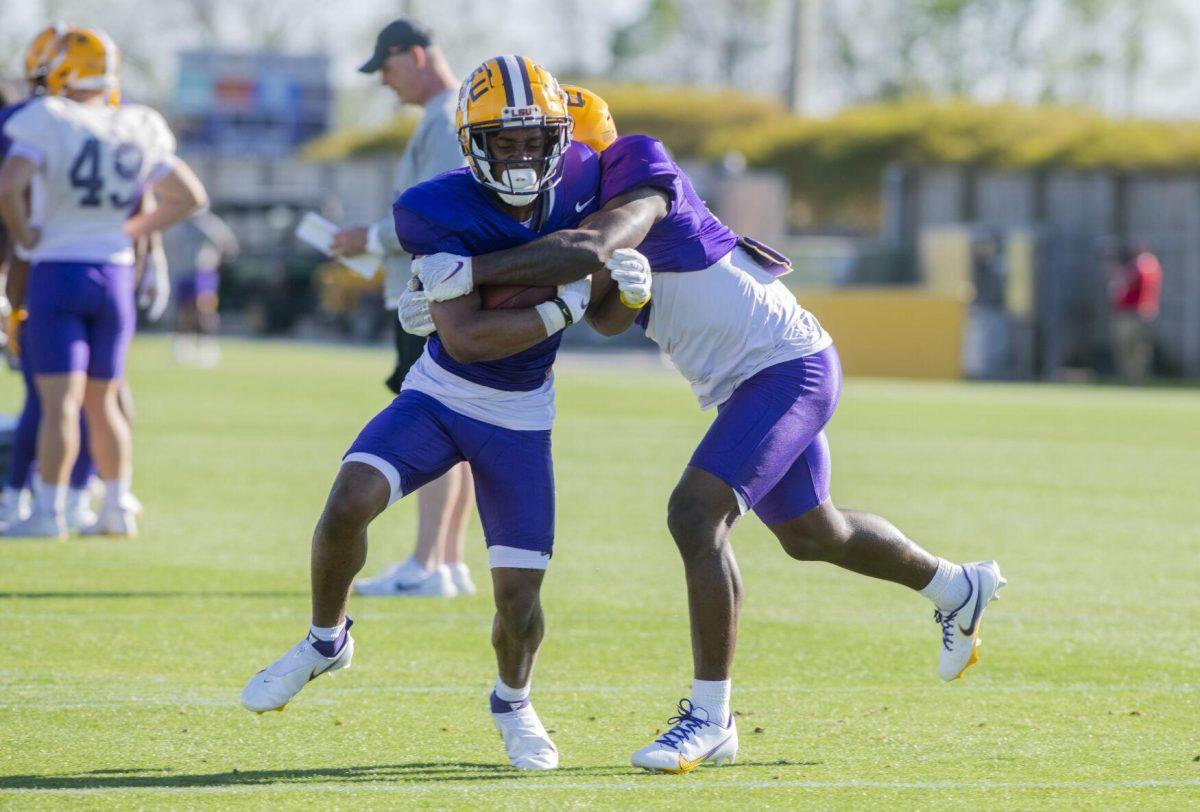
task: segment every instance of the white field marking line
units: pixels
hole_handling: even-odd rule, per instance
[[[960,781],[898,782],[859,780],[838,781],[802,780],[713,781],[705,783],[700,779],[674,779],[647,775],[642,781],[606,782],[539,782],[499,779],[494,782],[458,784],[449,779],[423,783],[365,783],[352,781],[342,784],[308,784],[301,782],[282,782],[220,786],[204,785],[138,786],[61,788],[0,788],[0,797],[10,794],[59,795],[150,793],[169,793],[242,794],[296,792],[382,792],[426,794],[444,791],[468,793],[541,790],[602,791],[703,791],[787,788],[836,790],[841,789],[928,790],[1079,790],[1144,789],[1200,787],[1200,779],[1156,779],[1121,781],[1075,781],[1053,782],[997,781],[964,782]],[[55,780],[51,775],[43,780]]]
[[[40,700],[40,689],[28,685],[2,691],[9,696],[0,695],[0,710],[40,711],[125,706],[130,704],[172,707],[210,707],[237,706],[237,691],[231,688],[228,693],[216,691],[203,695],[172,694],[168,696],[154,695],[152,691],[124,696],[105,696],[86,701],[58,702]],[[1199,692],[1197,686],[1186,685],[1164,686],[1127,686],[1074,684],[1059,686],[994,685],[981,687],[979,691],[1004,694],[1077,693],[1114,694],[1131,693],[1158,695],[1189,695]],[[803,694],[847,694],[874,693],[882,699],[916,692],[927,693],[931,688],[919,687],[873,686],[835,686],[823,689],[810,686],[781,687],[758,686],[738,687],[738,694],[786,693]],[[341,695],[435,695],[458,694],[466,696],[486,695],[487,687],[481,686],[458,686],[332,687]],[[557,686],[539,686],[538,694],[673,694],[669,686]],[[336,696],[306,696],[306,704],[323,707],[338,704]]]

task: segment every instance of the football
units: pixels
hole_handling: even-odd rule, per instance
[[[553,298],[556,292],[556,288],[552,286],[492,285],[484,285],[479,287],[483,309],[487,310],[524,308],[536,306]]]

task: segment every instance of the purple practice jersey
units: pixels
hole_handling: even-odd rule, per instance
[[[393,205],[395,229],[402,248],[414,255],[441,253],[475,256],[516,247],[553,231],[575,228],[586,217],[597,210],[600,191],[600,163],[594,151],[580,143],[573,143],[564,155],[561,182],[541,195],[532,226],[528,228],[501,210],[495,200],[466,168],[449,171],[407,189]],[[462,364],[451,357],[435,332],[429,338],[426,351],[440,367],[472,383],[507,391],[533,391],[545,383],[561,341],[561,330],[535,346],[503,359]]]
[[[628,135],[617,138],[601,155],[601,208],[616,197],[640,187],[651,187],[665,192],[671,201],[667,217],[655,225],[637,248],[649,261],[654,272],[686,272],[703,270],[731,251],[740,238],[710,212],[684,173],[670,157],[661,141],[642,135]]]

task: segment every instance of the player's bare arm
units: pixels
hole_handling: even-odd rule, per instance
[[[593,275],[593,297],[585,315],[588,324],[599,334],[610,337],[621,334],[634,323],[640,308],[632,308],[621,301],[619,285],[613,281],[609,270],[606,268]]]
[[[459,296],[477,286],[487,284],[540,285],[558,285],[580,279],[599,270],[617,249],[635,247],[643,241],[652,227],[669,213],[669,202],[665,192],[649,187],[639,187],[613,199],[601,210],[583,220],[578,228],[558,231],[521,246],[471,258],[454,257],[455,262],[442,269],[444,254],[414,261],[414,270],[419,276],[431,301],[441,301]],[[469,262],[469,273],[462,272],[468,269],[454,267]]]
[[[208,199],[203,185],[186,163],[177,158],[173,162],[170,170],[152,186],[157,203],[153,211],[143,211],[126,220],[124,230],[127,235],[136,240],[153,232],[163,230],[178,222],[207,205]]]
[[[4,294],[15,312],[24,306],[28,279],[29,263],[19,258],[10,250],[7,256]]]
[[[453,358],[461,363],[471,363],[508,357],[541,343],[548,337],[547,327],[535,308],[484,310],[478,292],[445,302],[430,303],[429,308],[439,335],[446,349]]]
[[[0,215],[14,243],[28,250],[34,247],[38,238],[37,229],[30,227],[28,220],[29,214],[25,194],[26,190],[37,171],[37,167],[34,162],[21,155],[9,155],[0,166]]]

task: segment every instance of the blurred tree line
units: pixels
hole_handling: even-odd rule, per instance
[[[782,100],[797,77],[807,87],[805,112],[826,113],[852,104],[917,96],[967,96],[984,101],[1083,103],[1117,114],[1144,114],[1167,96],[1171,113],[1200,112],[1200,85],[1194,77],[1193,34],[1196,0],[614,0],[602,4],[581,0],[357,0],[352,4],[321,4],[297,0],[0,0],[0,44],[10,56],[10,74],[29,36],[52,18],[106,27],[123,49],[129,88],[145,101],[160,102],[168,97],[178,49],[201,47],[327,52],[335,59],[334,82],[348,91],[343,119],[368,111],[380,118],[385,108],[372,84],[353,74],[380,26],[400,13],[416,14],[434,27],[458,71],[496,53],[514,50],[545,62],[558,74],[632,81],[653,79],[675,84],[721,85]]]

